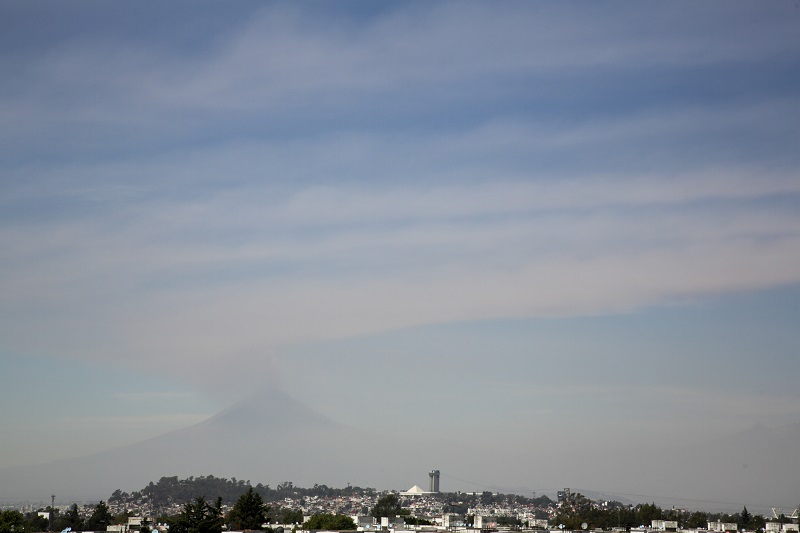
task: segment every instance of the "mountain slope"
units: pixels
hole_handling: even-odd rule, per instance
[[[303,487],[317,483],[340,487],[350,483],[366,487],[404,489],[415,484],[427,485],[427,471],[434,467],[442,471],[442,490],[488,490],[491,486],[524,487],[539,492],[566,486],[601,491],[613,499],[654,502],[661,505],[736,512],[744,505],[755,512],[765,512],[771,506],[791,507],[800,493],[800,454],[796,453],[800,435],[800,423],[772,429],[759,427],[716,440],[687,439],[685,444],[668,446],[656,440],[641,446],[628,445],[624,436],[613,442],[584,441],[565,448],[552,437],[503,439],[481,431],[479,424],[456,435],[430,435],[420,430],[411,437],[378,434],[337,424],[281,392],[268,389],[196,425],[134,444],[80,458],[61,460],[41,465],[0,469],[0,499],[45,501],[53,492],[65,501],[106,499],[115,489],[137,490],[165,475],[184,477],[204,475],[250,480],[274,486],[286,480]]]
[[[323,483],[342,486],[350,481],[366,484],[370,479],[380,479],[380,473],[387,462],[399,466],[398,448],[386,439],[336,424],[279,391],[262,391],[258,396],[250,398],[196,425],[130,445],[78,458],[59,460],[45,464],[0,470],[0,499],[39,500],[54,492],[72,500],[106,498],[116,487],[131,491],[163,476],[177,475],[183,477],[206,474],[272,483],[288,480],[301,484]]]

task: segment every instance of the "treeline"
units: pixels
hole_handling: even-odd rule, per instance
[[[101,501],[94,508],[88,517],[84,518],[77,505],[73,504],[64,514],[57,508],[48,507],[41,510],[48,515],[43,517],[38,512],[23,513],[16,510],[9,510],[0,512],[0,533],[28,533],[50,531],[64,531],[68,529],[72,531],[105,531],[109,525],[127,522],[127,515],[113,516],[105,503]]]
[[[304,522],[303,512],[298,509],[273,509],[263,501],[262,497],[250,487],[237,499],[231,510],[225,514],[221,496],[213,502],[206,501],[205,497],[196,497],[183,504],[176,514],[158,517],[158,522],[168,524],[170,533],[221,533],[224,529],[274,531],[283,532],[282,528],[273,529],[266,524],[277,523],[299,526]],[[84,517],[75,503],[63,514],[58,508],[48,507],[40,511],[25,513],[15,510],[0,511],[0,533],[75,532],[105,532],[110,525],[127,523],[130,514],[126,512],[113,516],[106,503],[101,501]],[[356,526],[350,517],[334,514],[315,514],[303,525],[307,529],[355,530]],[[146,519],[142,519],[141,524],[132,528],[132,532],[149,533],[158,531]]]
[[[375,494],[376,489],[351,486],[344,488],[335,488],[316,484],[310,488],[295,487],[291,481],[280,482],[275,488],[259,483],[252,486],[250,481],[222,478],[209,475],[196,477],[192,476],[186,479],[180,479],[176,476],[160,478],[156,483],[151,482],[143,489],[129,493],[116,489],[109,499],[109,503],[140,502],[144,501],[156,507],[160,507],[189,501],[199,496],[214,495],[222,498],[223,504],[231,504],[251,488],[267,502],[278,501],[288,497],[300,497],[307,496],[330,497]]]
[[[227,514],[223,513],[222,499],[218,497],[215,503],[207,502],[203,496],[185,504],[180,513],[167,519],[170,533],[222,533],[223,529],[250,531],[259,530],[272,533],[285,531],[281,525],[273,529],[269,524],[270,507],[251,486],[246,493],[241,495]],[[290,520],[281,523],[292,525],[294,530],[301,525],[304,530],[328,530],[339,531],[356,529],[356,524],[350,517],[336,514],[320,513],[312,516],[304,524],[301,512],[294,521]]]
[[[653,520],[677,521],[679,528],[686,529],[706,528],[709,522],[736,523],[738,530],[754,531],[764,528],[766,520],[763,516],[750,514],[745,506],[740,513],[735,514],[695,512],[672,509],[664,510],[653,503],[631,506],[616,502],[611,502],[603,506],[599,506],[579,493],[575,493],[559,508],[558,512],[551,522],[555,527],[563,524],[565,529],[581,530],[582,524],[586,523],[589,529],[600,528],[604,529],[621,528],[629,530],[643,526],[650,526]]]
[[[375,496],[379,493],[375,488],[352,486],[337,488],[317,484],[309,488],[295,486],[291,481],[280,482],[275,488],[259,483],[253,486],[250,480],[227,479],[209,475],[180,479],[176,476],[159,478],[158,482],[151,482],[141,490],[128,493],[118,489],[108,498],[109,503],[143,502],[158,507],[189,501],[199,496],[215,495],[222,498],[223,504],[231,504],[251,488],[268,503],[282,500],[288,497],[306,497]],[[519,505],[534,505],[544,509],[555,502],[545,495],[534,498],[513,494],[496,494],[487,492],[477,494],[453,493],[439,493],[436,497],[445,504],[446,512],[466,514],[466,508],[480,504],[484,505],[497,504],[510,506]]]

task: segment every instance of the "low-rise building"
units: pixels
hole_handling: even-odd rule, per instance
[[[651,520],[651,529],[658,531],[668,531],[673,532],[677,531],[678,527],[678,521],[660,520]]]
[[[767,522],[765,526],[765,531],[768,533],[797,533],[799,528],[798,524],[788,523],[784,524],[777,522]]]
[[[737,524],[735,523],[723,523],[719,521],[714,522],[707,522],[708,526],[707,528],[709,532],[724,533],[734,533],[738,531]]]

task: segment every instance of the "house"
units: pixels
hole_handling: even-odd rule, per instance
[[[658,531],[666,531],[673,532],[677,531],[678,527],[678,521],[660,520],[651,520],[651,529]]]
[[[707,528],[709,532],[724,533],[733,533],[738,531],[737,523],[723,523],[719,521],[714,522],[708,522],[708,526]]]

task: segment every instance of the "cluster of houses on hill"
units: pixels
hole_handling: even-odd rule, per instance
[[[450,502],[450,508],[461,506],[463,514],[449,513],[438,491],[438,470],[431,472],[431,489],[426,491],[417,486],[397,494],[401,500],[403,509],[418,519],[408,522],[404,516],[374,518],[368,514],[375,505],[377,494],[369,493],[329,496],[296,496],[268,502],[275,512],[271,516],[287,516],[282,510],[296,511],[297,522],[287,524],[279,523],[266,523],[263,528],[276,533],[303,532],[303,525],[314,514],[338,514],[351,517],[359,532],[397,532],[401,531],[483,533],[490,531],[537,531],[541,533],[570,533],[569,529],[554,529],[553,522],[563,501],[560,494],[558,503],[548,499],[543,507],[532,500],[510,503],[492,498],[478,499],[476,493],[455,493],[466,497]],[[128,516],[127,522],[107,527],[109,533],[138,533],[143,527],[143,515],[168,516],[180,513],[182,505],[176,502],[153,513],[152,505],[143,500],[135,502],[114,501],[109,507],[116,516]],[[655,533],[668,532],[697,533],[742,533],[734,522],[709,521],[705,529],[681,529],[677,520],[652,520],[650,525],[631,529],[629,533]],[[749,533],[800,533],[797,510],[787,518],[773,509],[774,516],[788,519],[763,523],[764,528]],[[152,518],[147,518],[147,524],[163,533],[167,533],[169,527],[165,524],[153,524]],[[579,529],[574,533],[599,533],[583,523],[584,530]],[[625,528],[613,528],[612,533],[623,533]],[[230,512],[231,505],[223,505],[223,512]]]

